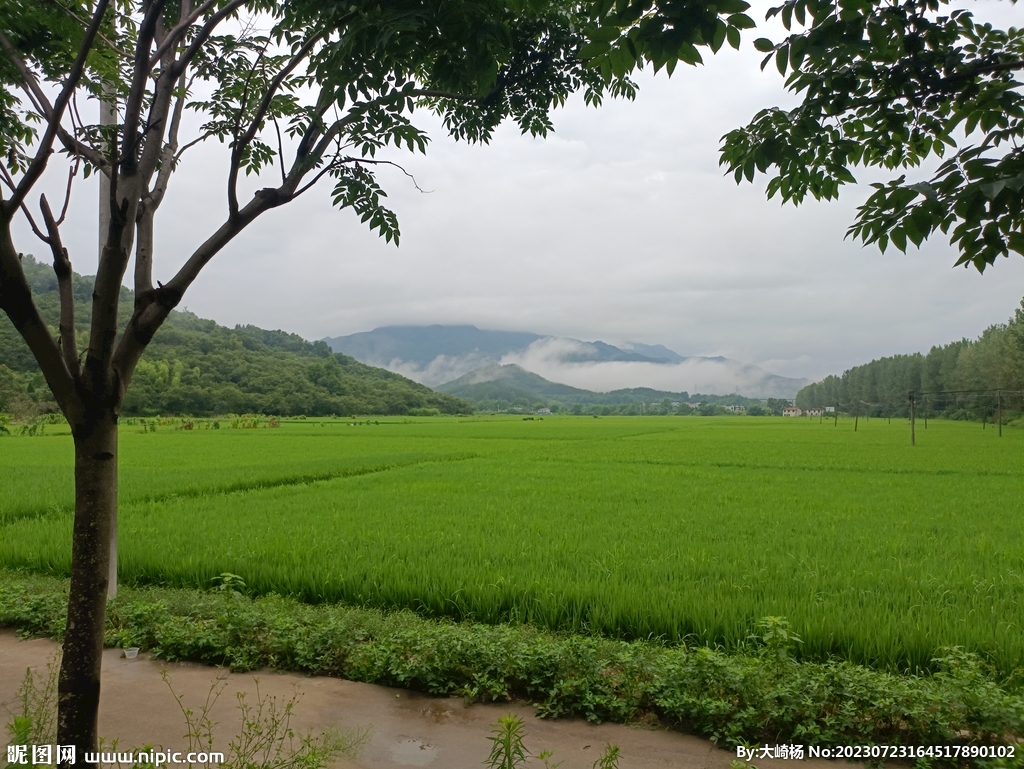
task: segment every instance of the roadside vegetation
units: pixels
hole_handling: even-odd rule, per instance
[[[428,620],[407,611],[389,613],[337,605],[312,606],[283,596],[248,597],[246,586],[233,575],[224,575],[217,589],[204,591],[163,588],[125,588],[110,606],[106,634],[107,645],[142,648],[167,661],[190,660],[252,670],[267,666],[413,689],[432,694],[462,696],[471,701],[525,700],[535,704],[541,716],[580,716],[592,721],[654,721],[710,737],[725,746],[788,742],[803,744],[1004,745],[1024,728],[1024,698],[992,680],[982,660],[959,649],[946,650],[935,662],[935,673],[912,675],[889,673],[842,661],[800,662],[793,655],[800,642],[785,619],[764,617],[742,648],[728,652],[716,648],[621,641],[550,632],[526,625],[489,625]],[[0,625],[58,638],[65,622],[66,580],[3,570],[0,574]]]

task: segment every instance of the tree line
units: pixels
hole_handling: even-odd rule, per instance
[[[839,405],[843,411],[858,410],[860,414],[905,415],[909,410],[909,394],[914,391],[918,409],[955,418],[972,419],[990,417],[1001,404],[1013,410],[1020,410],[1020,397],[1015,394],[1024,389],[1024,300],[1008,322],[990,326],[976,340],[964,339],[940,346],[933,346],[927,354],[917,353],[880,358],[848,370],[839,376],[830,376],[801,390],[797,395],[796,406],[803,407]]]

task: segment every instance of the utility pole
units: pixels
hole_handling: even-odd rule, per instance
[[[102,254],[110,227],[111,183],[107,175],[101,172],[97,174],[99,181],[98,212],[98,259]],[[110,149],[116,148],[116,134],[113,128],[117,120],[115,95],[112,87],[104,83],[102,87],[102,95],[99,105],[101,129],[106,135],[109,131],[111,145]],[[118,580],[118,531],[117,508],[115,504],[111,525],[110,557],[107,592],[108,598],[115,598],[117,594]],[[113,153],[107,152],[108,157]]]
[[[858,429],[859,417],[859,409],[860,401],[858,398],[855,402],[855,433]]]
[[[910,412],[911,442],[912,446],[916,445],[915,428],[915,395],[913,391],[909,392]]]
[[[838,400],[836,403],[834,415],[834,426],[837,427],[838,423],[838,419],[839,405]]]
[[[1001,390],[997,390],[997,414],[998,430],[998,434],[1001,439],[1002,436],[1002,428],[1001,405]]]

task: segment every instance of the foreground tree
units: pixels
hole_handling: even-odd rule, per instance
[[[945,158],[931,178],[909,182],[905,173],[887,184],[878,183],[847,233],[867,244],[877,243],[883,252],[890,243],[905,252],[908,241],[916,246],[939,230],[960,252],[956,265],[973,265],[981,272],[1001,255],[1024,254],[1024,99],[1016,74],[1024,69],[1024,29],[1003,30],[975,21],[968,10],[946,10],[946,0],[789,0],[769,12],[767,17],[779,16],[790,34],[777,44],[763,37],[754,43],[766,55],[761,68],[773,63],[784,76],[788,90],[804,95],[801,105],[790,111],[774,108],[760,111],[749,125],[725,136],[721,159],[738,182],[772,170],[766,193],[798,205],[809,194],[818,199],[836,199],[842,185],[855,182],[851,169],[858,165],[892,170],[918,167],[930,157]]]
[[[543,136],[550,128],[549,111],[579,89],[595,105],[607,94],[631,96],[634,90],[623,67],[587,66],[579,51],[610,6],[597,9],[571,0],[481,0],[472,4],[445,0],[138,0],[65,0],[59,3],[4,3],[0,10],[0,153],[0,305],[30,348],[72,431],[75,449],[75,507],[70,595],[59,688],[58,742],[84,751],[97,749],[96,725],[111,538],[117,511],[117,418],[137,365],[155,333],[208,262],[257,218],[296,199],[327,176],[336,206],[353,209],[363,222],[397,244],[400,230],[375,176],[389,145],[424,152],[429,138],[411,121],[416,108],[441,114],[446,130],[456,139],[486,143],[499,122],[512,118],[524,132]],[[199,245],[167,283],[154,282],[155,218],[184,152],[207,139],[216,139],[227,148],[226,216],[210,233],[196,233]],[[77,335],[69,256],[60,230],[78,179],[96,173],[108,181],[100,205],[107,209],[87,331]],[[32,298],[11,227],[22,214],[51,252],[62,299],[59,328],[48,328]],[[705,44],[698,29],[724,12],[697,2],[675,28],[687,45]],[[52,207],[44,195],[30,201],[57,150],[67,157],[55,170],[67,175],[64,199]],[[117,101],[113,121],[83,122],[85,99]],[[133,257],[135,300],[128,320],[119,327],[121,285]],[[239,181],[251,176],[275,180],[249,195]],[[200,115],[199,130],[185,137],[186,111]]]

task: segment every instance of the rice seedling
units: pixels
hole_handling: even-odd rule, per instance
[[[492,622],[527,622],[567,631],[735,646],[747,643],[763,617],[786,617],[798,657],[818,659],[833,655],[887,668],[928,668],[937,649],[955,644],[980,653],[1006,675],[1020,667],[1024,648],[1024,517],[1020,512],[1024,432],[1007,428],[1002,439],[971,424],[933,421],[911,449],[904,423],[861,422],[858,430],[803,420],[740,418],[648,418],[483,419],[287,422],[278,430],[132,433],[122,436],[121,575],[130,582],[209,587],[225,573],[239,576],[248,592],[290,594],[311,602],[341,602]],[[8,516],[0,534],[0,564],[66,575],[70,556],[69,501],[41,481],[70,475],[67,438],[0,438],[0,474],[15,481],[0,504]]]

